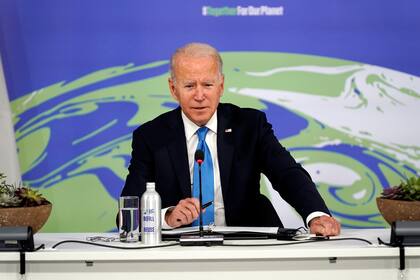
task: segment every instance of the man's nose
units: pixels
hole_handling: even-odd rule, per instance
[[[196,89],[195,96],[194,94],[194,99],[197,101],[201,101],[205,99],[205,97],[204,88],[202,86],[198,86]]]

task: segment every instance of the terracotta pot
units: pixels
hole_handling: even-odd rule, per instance
[[[36,206],[30,207],[18,207],[4,208],[0,208],[0,226],[31,226],[34,233],[40,230],[47,220],[51,212],[52,204],[47,204],[45,205]]]
[[[386,221],[390,224],[395,221],[420,221],[420,201],[414,201],[394,200],[381,198],[377,197],[376,200],[378,208],[380,212]]]

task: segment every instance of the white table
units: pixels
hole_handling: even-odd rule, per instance
[[[26,279],[79,279],[100,280],[133,279],[141,280],[160,279],[228,279],[232,280],[247,279],[263,280],[270,279],[323,279],[349,279],[353,280],[370,279],[399,279],[399,249],[378,245],[377,237],[389,242],[389,229],[365,229],[363,230],[343,230],[341,237],[351,237],[364,238],[371,241],[374,245],[356,241],[341,241],[270,247],[227,247],[223,246],[207,247],[183,247],[179,246],[141,250],[127,250],[111,249],[79,244],[64,244],[55,249],[51,248],[53,244],[66,239],[86,240],[86,236],[99,235],[86,233],[58,234],[35,234],[36,247],[44,242],[46,249],[26,254],[27,266]],[[0,280],[19,279],[19,252],[0,252]],[[405,275],[406,279],[420,279],[420,247],[406,247],[406,266]],[[269,243],[281,242],[274,240],[260,240],[258,241],[225,241],[226,244]],[[116,241],[114,245],[124,245]],[[104,236],[113,234],[98,234]]]

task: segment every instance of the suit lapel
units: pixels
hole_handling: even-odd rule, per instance
[[[184,126],[182,121],[181,112],[179,106],[173,113],[170,117],[168,122],[170,127],[170,132],[172,136],[172,141],[169,142],[168,148],[170,159],[175,171],[181,190],[183,197],[191,197],[191,186],[190,175],[187,150],[185,137]]]
[[[217,143],[219,168],[223,196],[227,198],[226,193],[229,186],[233,155],[234,153],[234,145],[233,143],[234,137],[233,133],[235,132],[231,125],[230,114],[224,110],[223,104],[220,104],[217,111],[218,115]]]

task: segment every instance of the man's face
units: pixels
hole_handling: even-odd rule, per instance
[[[175,80],[169,79],[169,85],[172,96],[178,101],[184,113],[190,120],[199,126],[205,125],[210,119],[216,110],[223,92],[224,86],[224,78],[219,72],[217,61],[211,57],[193,57],[181,56],[176,59],[176,66],[174,69]]]

